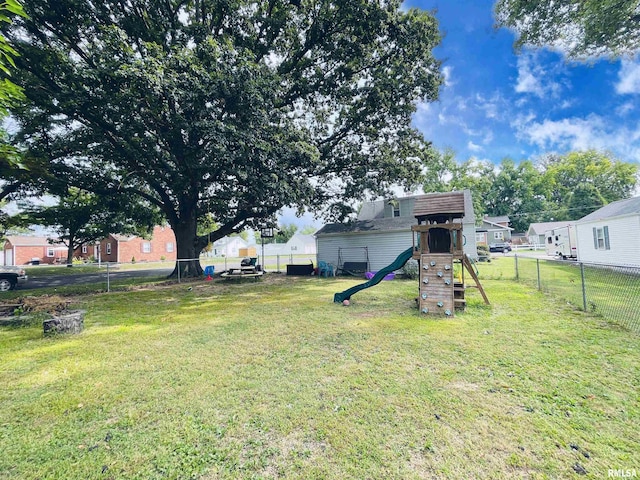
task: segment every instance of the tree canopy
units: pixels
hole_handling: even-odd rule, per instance
[[[604,56],[612,58],[634,54],[640,47],[640,13],[637,0],[569,0],[561,2],[553,0],[498,0],[495,6],[495,13],[497,25],[514,29],[518,37],[515,44],[518,49],[526,45],[538,47],[546,46],[559,49],[566,53],[569,58],[580,59]]]
[[[497,167],[481,162],[467,161],[459,164],[450,150],[439,155],[448,159],[430,162],[427,168],[427,179],[423,186],[424,192],[470,189],[473,197],[475,213],[480,219],[483,215],[494,216],[509,216],[514,230],[522,232],[526,231],[530,223],[554,220],[576,220],[611,202],[631,197],[638,183],[639,165],[616,160],[606,153],[593,150],[570,152],[564,155],[548,155],[535,162],[526,160],[516,164],[512,159],[504,159]],[[429,167],[440,166],[440,171],[430,171]]]
[[[25,108],[14,111],[21,128],[19,141],[35,157],[45,160],[52,175],[66,178],[74,186],[99,193],[105,191],[141,197],[161,210],[176,234],[178,259],[194,259],[209,242],[246,228],[256,228],[284,206],[324,211],[328,218],[339,218],[350,212],[349,202],[368,193],[381,193],[395,183],[412,184],[419,178],[419,163],[413,153],[422,140],[410,123],[416,100],[436,100],[441,82],[440,65],[431,52],[441,39],[433,14],[417,10],[401,11],[399,0],[380,2],[369,0],[338,1],[234,0],[178,0],[156,1],[24,0],[27,18],[21,18],[7,34],[20,55],[16,61],[28,101]],[[199,218],[211,217],[218,229],[198,235]],[[185,274],[199,274],[199,264],[184,262]]]
[[[4,116],[9,108],[24,98],[22,89],[10,80],[15,64],[14,59],[18,54],[4,35],[0,34],[0,73],[2,76],[0,79],[0,116]],[[20,3],[15,0],[4,0],[0,6],[0,24],[12,24],[12,16],[20,16],[25,17],[24,11]]]

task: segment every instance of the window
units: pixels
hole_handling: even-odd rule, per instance
[[[485,234],[483,233],[476,233],[476,243],[485,243]]]
[[[151,253],[151,243],[149,242],[143,242],[142,245],[142,253]]]
[[[496,231],[498,232],[494,232],[494,239],[499,240],[504,240],[504,232],[502,231]]]
[[[173,242],[167,242],[166,245],[166,252],[168,252],[170,253],[174,251],[174,246]]]
[[[553,238],[554,237],[550,236],[548,237],[547,238],[547,242],[549,245],[553,244]]]
[[[610,244],[608,226],[605,226],[600,228],[594,227],[593,228],[594,249],[598,250],[610,250]]]
[[[400,217],[400,206],[398,205],[394,205],[393,212],[393,217]]]
[[[107,255],[110,255],[111,253],[111,243],[106,243],[106,248],[105,250]]]
[[[88,253],[88,249],[87,245],[82,245],[81,250],[82,254],[86,254]]]
[[[51,257],[50,258],[54,257],[54,248],[52,247],[47,247],[47,257]]]

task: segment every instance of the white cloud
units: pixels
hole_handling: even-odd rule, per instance
[[[622,60],[621,64],[621,68],[618,74],[618,82],[615,86],[615,89],[618,94],[636,94],[640,93],[640,63],[637,63],[626,60]]]
[[[484,149],[479,145],[475,144],[471,141],[469,141],[467,145],[467,148],[469,151],[476,152],[482,151]]]
[[[447,66],[446,66],[442,68],[442,73],[444,77],[444,84],[446,87],[450,87],[454,85],[455,84],[453,80],[452,79],[452,75],[453,67]]]
[[[621,159],[627,161],[640,161],[640,124],[624,127],[614,126],[599,115],[590,115],[585,118],[569,118],[558,120],[533,121],[530,117],[521,117],[512,124],[516,129],[518,137],[547,151],[556,150],[577,150],[594,149],[612,152]]]
[[[623,116],[632,111],[635,109],[635,103],[633,102],[626,102],[616,108],[616,114],[620,116]]]
[[[542,98],[549,96],[554,96],[558,94],[560,90],[560,84],[549,80],[551,74],[542,67],[538,62],[534,53],[523,53],[518,58],[517,63],[518,73],[517,82],[515,86],[515,92],[520,93],[532,94]]]
[[[486,118],[498,120],[503,113],[508,109],[507,103],[499,93],[495,93],[489,99],[480,94],[476,94],[475,99],[475,105],[479,109],[484,112]]]

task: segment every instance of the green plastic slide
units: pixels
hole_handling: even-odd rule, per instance
[[[354,294],[362,290],[376,285],[381,282],[386,275],[395,271],[403,267],[408,260],[412,258],[413,254],[413,247],[410,247],[399,255],[390,265],[381,269],[368,281],[350,288],[342,292],[336,293],[334,296],[334,302],[341,303],[345,300],[348,300]]]

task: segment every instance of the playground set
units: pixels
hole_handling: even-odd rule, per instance
[[[465,209],[463,192],[453,192],[433,195],[416,198],[413,214],[418,224],[411,227],[413,234],[413,245],[398,256],[391,264],[377,272],[369,281],[335,294],[333,302],[340,303],[349,300],[355,293],[378,284],[389,274],[401,268],[411,259],[417,260],[419,268],[419,295],[417,299],[419,310],[422,314],[441,316],[453,316],[456,309],[464,309],[466,305],[465,294],[466,288],[474,287],[478,289],[487,305],[489,301],[469,258],[464,252],[464,240],[462,225]],[[454,267],[456,263],[461,265],[461,282],[454,277]],[[476,284],[465,286],[465,268]]]

